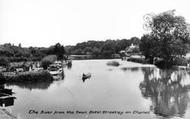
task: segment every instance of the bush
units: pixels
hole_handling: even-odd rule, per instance
[[[178,57],[174,59],[173,64],[176,65],[183,66],[187,66],[188,60],[184,58],[180,58]]]
[[[41,63],[41,67],[42,65],[43,69],[47,69],[48,68],[51,63],[52,65],[52,62],[48,60],[42,60]]]
[[[115,61],[111,61],[107,63],[107,65],[112,66],[119,66],[120,65],[119,62]]]
[[[8,66],[9,64],[9,62],[7,58],[5,57],[0,57],[0,66]]]
[[[164,60],[160,60],[155,63],[155,64],[158,68],[163,69],[167,69],[172,68],[173,64],[172,62],[167,62]]]
[[[136,62],[136,63],[149,64],[149,61],[148,61],[143,58],[130,58],[128,59],[127,60],[127,61]]]
[[[53,80],[53,78],[49,72],[45,71],[39,71],[37,72],[30,72],[22,73],[14,75],[10,76],[12,75],[7,75],[5,76],[4,74],[3,78],[5,79],[5,82],[22,82],[20,83],[29,82],[39,82],[44,81],[42,82],[51,81]]]
[[[9,61],[12,62],[18,62],[27,61],[29,59],[27,58],[22,56],[20,57],[9,57]]]
[[[5,78],[2,74],[1,72],[0,75],[0,84],[3,84],[5,82]]]
[[[49,55],[45,57],[44,57],[41,62],[41,66],[45,69],[47,69],[48,68],[50,64],[54,63],[57,59],[58,58],[54,55]]]

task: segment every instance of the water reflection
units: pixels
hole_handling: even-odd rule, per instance
[[[49,88],[49,86],[54,82],[50,80],[46,80],[48,81],[45,81],[41,82],[43,81],[33,82],[29,82],[23,83],[17,82],[5,84],[8,86],[12,86],[13,85],[17,86],[21,88],[32,90],[33,89],[39,89],[44,90]]]
[[[187,109],[188,101],[190,99],[188,93],[190,88],[190,84],[185,83],[189,80],[189,75],[187,71],[179,69],[162,70],[155,68],[142,68],[142,72],[144,73],[144,78],[143,82],[140,83],[140,88],[142,95],[146,98],[150,98],[152,102],[152,106],[150,107],[155,114],[164,117],[175,117],[173,116],[183,117]]]
[[[140,70],[142,68],[140,67],[125,67],[121,68],[121,70],[126,71],[136,72]]]
[[[71,69],[72,67],[72,62],[70,60],[67,64],[67,69]]]

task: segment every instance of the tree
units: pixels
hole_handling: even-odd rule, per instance
[[[135,45],[139,45],[140,39],[137,37],[134,37],[130,38],[131,43],[133,43]]]
[[[101,49],[94,47],[92,50],[92,54],[94,58],[100,57],[99,56],[101,53]]]
[[[55,44],[53,47],[49,48],[50,50],[50,54],[52,54],[56,55],[58,60],[63,60],[64,58],[65,51],[64,46],[59,43]]]
[[[127,46],[128,48],[131,44],[131,41],[126,39],[121,39],[123,40],[117,40],[115,46],[115,52],[118,53],[122,50],[125,50]]]
[[[48,68],[50,64],[54,63],[57,59],[58,58],[54,55],[49,55],[45,57],[41,60],[41,66],[45,69],[47,69]]]
[[[104,58],[112,58],[112,57],[115,52],[115,48],[114,50],[115,44],[115,42],[110,40],[107,40],[101,50],[101,54],[102,54]]]
[[[187,24],[184,17],[180,16],[176,16],[174,12],[176,11],[174,10],[169,10],[171,11],[164,12],[160,14],[151,16],[151,19],[147,21],[146,21],[148,25],[147,26],[151,31],[149,34],[145,35],[141,38],[140,48],[142,52],[146,57],[150,57],[152,58],[157,57],[163,59],[166,63],[171,62],[177,57],[181,57],[181,56],[186,54],[188,50],[189,38],[189,33],[187,28]]]
[[[9,62],[7,58],[5,57],[0,57],[0,66],[5,66],[6,68],[9,64]]]
[[[62,70],[62,80],[64,77],[64,73],[63,64],[63,60],[66,60],[67,59],[64,54],[65,54],[65,51],[64,46],[59,43],[57,43],[53,48],[53,52],[57,57],[58,60],[61,60]]]
[[[146,60],[147,59],[151,62],[149,63],[153,63],[153,59],[155,54],[156,53],[160,52],[156,50],[156,45],[158,44],[153,41],[155,41],[151,35],[148,34],[144,35],[141,37],[141,41],[139,47],[139,48],[142,53],[142,55],[144,55]]]

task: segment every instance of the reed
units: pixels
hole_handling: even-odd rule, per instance
[[[40,71],[36,72],[32,71],[34,72],[23,72],[16,74],[7,74],[5,73],[0,75],[0,81],[3,82],[7,82],[5,83],[12,82],[23,82],[21,83],[28,82],[34,82],[45,81],[43,82],[48,81],[52,81],[53,79],[53,78],[49,72],[45,71]]]

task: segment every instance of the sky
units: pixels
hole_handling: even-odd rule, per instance
[[[65,46],[68,45],[74,45],[80,42],[91,40],[121,39],[128,39],[135,36],[140,37],[147,32],[143,27],[144,21],[143,16],[149,13],[153,13],[157,14],[169,10],[176,9],[176,15],[184,16],[187,22],[190,23],[190,6],[190,0],[0,0],[0,44],[9,43],[17,45],[21,43],[23,47],[27,47],[31,46],[38,47],[48,47],[55,44],[59,42],[60,43]]]

